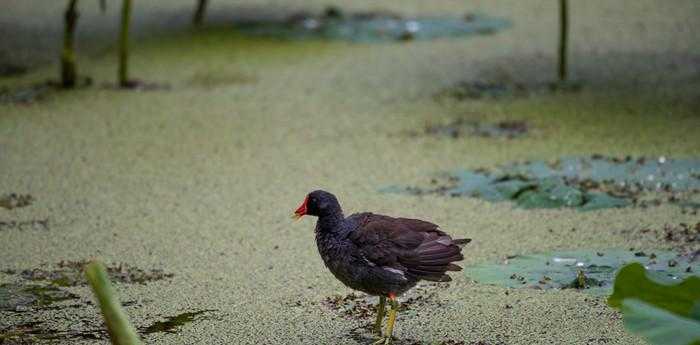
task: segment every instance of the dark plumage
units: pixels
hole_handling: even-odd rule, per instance
[[[345,218],[335,195],[321,190],[317,190],[309,194],[295,213],[296,217],[311,215],[319,217],[315,229],[318,250],[325,264],[335,277],[349,287],[373,295],[381,296],[380,305],[383,311],[383,298],[387,296],[394,302],[394,297],[403,293],[413,287],[420,280],[443,282],[450,281],[447,271],[458,271],[462,268],[453,263],[462,260],[461,247],[470,242],[470,239],[452,239],[435,224],[417,219],[397,218],[370,213],[357,213]],[[389,330],[385,343],[390,343],[391,329]],[[393,328],[393,322],[390,317],[390,324]],[[381,327],[381,319],[377,320]]]

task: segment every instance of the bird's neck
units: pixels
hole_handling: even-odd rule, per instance
[[[341,228],[340,225],[344,220],[344,216],[341,210],[337,210],[337,211],[326,214],[318,217],[317,225],[319,230],[323,232],[333,232],[337,231]]]

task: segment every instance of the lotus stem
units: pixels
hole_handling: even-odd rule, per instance
[[[123,311],[114,291],[110,283],[108,275],[103,264],[94,260],[86,266],[85,273],[89,283],[98,301],[113,345],[140,345],[142,344],[134,328]]]
[[[560,22],[559,45],[559,56],[558,67],[559,81],[564,83],[567,79],[568,72],[567,69],[567,55],[568,37],[569,25],[568,0],[560,0]]]
[[[64,16],[64,26],[63,47],[61,53],[61,84],[63,88],[72,88],[76,86],[77,72],[74,43],[75,30],[78,17],[77,4],[78,0],[69,0]]]
[[[131,17],[132,0],[122,0],[121,24],[119,38],[119,56],[118,79],[119,87],[129,87],[128,73],[129,37],[129,29]]]
[[[203,21],[206,11],[208,0],[198,0],[196,10],[193,16],[193,24],[198,27],[202,26]]]

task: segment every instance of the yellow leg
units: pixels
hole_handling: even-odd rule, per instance
[[[389,317],[388,319],[384,344],[387,345],[391,343],[393,332],[394,325],[396,321],[397,314],[399,306],[399,304],[394,295],[390,295],[390,301],[391,309],[389,312]]]
[[[379,344],[387,345],[391,344],[393,332],[394,325],[395,325],[399,304],[394,294],[389,294],[389,301],[391,308],[388,314],[388,319],[385,336],[372,345],[381,345]]]
[[[382,323],[385,313],[386,297],[381,296],[379,299],[379,303],[377,307],[377,317],[374,326],[373,331],[379,335],[380,337],[381,335],[381,329]]]

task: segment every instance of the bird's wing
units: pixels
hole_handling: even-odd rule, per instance
[[[449,271],[457,271],[462,269],[451,262],[462,260],[461,247],[471,240],[466,239],[454,240],[435,224],[417,219],[397,218],[368,213],[359,215],[359,224],[356,230],[350,233],[349,238],[359,249],[361,253],[367,260],[375,265],[399,270],[420,279],[435,281],[448,281],[451,279],[444,272]]]

